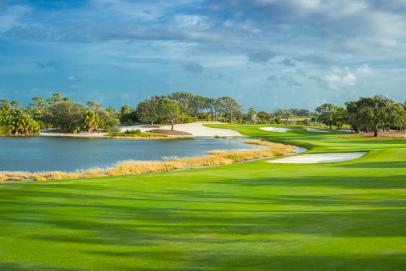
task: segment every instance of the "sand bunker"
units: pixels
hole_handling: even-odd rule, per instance
[[[283,128],[271,127],[264,127],[259,129],[261,129],[261,130],[273,132],[287,132],[292,129],[287,128]]]
[[[306,128],[306,131],[312,132],[325,133],[330,133],[330,131],[321,129],[313,128]]]
[[[365,155],[367,153],[365,152],[355,152],[353,153],[330,153],[312,154],[308,154],[296,156],[294,156],[268,161],[270,163],[296,164],[309,163],[322,163],[339,162],[352,160],[357,159]]]
[[[197,137],[212,137],[216,136],[225,137],[240,137],[243,135],[238,132],[234,130],[229,129],[217,128],[212,128],[204,126],[204,124],[211,124],[211,122],[198,123],[176,124],[174,127],[175,130],[185,132]],[[144,132],[149,131],[153,129],[157,129],[156,127],[152,128],[146,125],[137,125],[133,126],[122,126],[121,131],[123,132],[127,130],[134,130],[138,129]],[[166,125],[158,127],[159,129],[170,130],[171,126]]]

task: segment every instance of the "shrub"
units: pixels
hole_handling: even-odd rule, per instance
[[[142,133],[143,132],[139,129],[135,129],[137,130],[127,130],[123,133],[125,134],[130,135],[138,135]]]

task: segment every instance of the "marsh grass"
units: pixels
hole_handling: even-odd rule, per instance
[[[135,131],[117,132],[112,132],[108,134],[108,136],[118,138],[166,138],[169,136],[165,134],[146,132],[142,132],[139,130],[133,130]]]
[[[406,138],[406,131],[383,131],[379,132],[379,137],[392,138]],[[363,137],[374,137],[374,133],[372,132],[368,132],[370,133],[365,133],[359,134]]]
[[[126,161],[119,163],[115,166],[104,169],[99,168],[95,168],[83,171],[73,172],[54,171],[44,172],[0,172],[0,182],[13,181],[35,180],[36,181],[50,180],[73,179],[98,177],[109,176],[117,176],[139,174],[164,172],[182,169],[222,165],[226,165],[240,162],[283,155],[293,152],[296,147],[289,145],[275,143],[259,140],[249,140],[245,143],[259,145],[265,148],[257,150],[214,151],[211,152],[207,155],[199,157],[190,157],[170,159],[165,161]]]
[[[185,139],[190,139],[194,138],[190,135],[182,134],[184,135],[178,134],[170,134],[160,133],[149,131],[151,132],[140,132],[142,133],[134,132],[113,132],[108,134],[107,136],[111,138],[118,139],[133,139],[152,140],[164,140]]]

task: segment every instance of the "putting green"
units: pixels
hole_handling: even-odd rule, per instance
[[[146,175],[38,183],[20,183],[0,185],[0,270],[47,270],[68,271],[91,270],[322,270],[406,270],[406,139],[378,139],[332,133],[312,133],[299,128],[283,133],[270,133],[259,129],[258,125],[221,125],[251,136],[308,147],[309,153],[332,152],[369,152],[363,158],[348,162],[320,164],[271,164],[264,160],[225,166]]]

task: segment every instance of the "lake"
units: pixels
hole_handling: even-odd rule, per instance
[[[244,139],[238,138],[200,138],[177,140],[137,140],[115,139],[100,139],[53,137],[33,137],[29,138],[19,137],[0,137],[0,171],[29,171],[33,172],[58,170],[67,171],[71,171],[82,170],[97,167],[103,168],[115,165],[118,162],[128,160],[163,160],[176,157],[197,156],[203,155],[212,150],[256,149],[260,146],[245,144]]]

